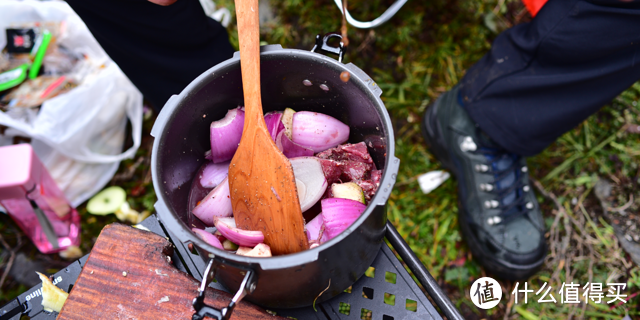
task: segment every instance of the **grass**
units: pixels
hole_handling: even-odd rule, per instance
[[[348,29],[350,44],[344,61],[354,63],[370,75],[384,91],[382,97],[391,115],[396,135],[396,155],[402,163],[395,188],[388,202],[388,217],[467,319],[566,319],[570,317],[590,319],[620,319],[626,314],[638,316],[638,298],[613,308],[606,304],[567,304],[537,303],[540,296],[530,295],[528,303],[524,304],[522,294],[517,305],[508,299],[515,283],[502,282],[504,300],[493,310],[481,310],[470,304],[469,289],[472,280],[487,274],[472,258],[458,230],[456,181],[449,180],[428,195],[421,194],[416,179],[419,174],[442,169],[426,147],[420,133],[419,122],[428,104],[459,81],[467,68],[489,50],[491,42],[500,31],[529,19],[521,3],[514,0],[434,0],[430,1],[411,1],[389,22],[374,30]],[[549,197],[538,193],[548,230],[547,234],[551,252],[542,270],[527,283],[535,292],[546,282],[551,285],[556,299],[562,282],[575,282],[583,285],[589,282],[623,282],[629,287],[623,292],[630,297],[640,290],[640,270],[620,247],[609,221],[605,220],[592,188],[600,177],[612,181],[616,191],[612,200],[617,207],[627,202],[631,193],[638,199],[640,140],[629,125],[640,123],[640,84],[636,83],[597,113],[559,139],[542,153],[528,160],[531,176],[540,182]],[[310,50],[316,35],[341,29],[341,15],[332,0],[284,0],[272,2],[275,19],[262,24],[262,40],[268,43],[279,43],[284,47]],[[151,210],[155,197],[146,177],[149,163],[142,161],[128,180],[112,182],[138,194],[129,198],[134,210]],[[394,0],[351,0],[348,5],[354,18],[368,20],[381,14]],[[83,248],[87,253],[103,225],[116,218],[88,216],[81,206],[83,218]],[[13,289],[1,292],[0,301],[4,301],[21,291]],[[228,28],[232,44],[237,48],[237,34],[233,24]],[[135,159],[123,162],[119,172],[125,172],[136,164]],[[215,4],[234,10],[232,0],[218,0]],[[147,143],[136,156],[146,158],[150,148]],[[12,228],[9,221],[0,220],[2,231]],[[630,210],[638,213],[637,199]],[[351,308],[345,305],[341,312],[349,313]],[[6,236],[11,245],[16,240]]]

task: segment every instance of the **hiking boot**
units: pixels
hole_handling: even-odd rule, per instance
[[[453,173],[458,182],[459,204],[459,222],[461,230],[474,257],[487,271],[504,280],[523,280],[533,275],[543,263],[546,255],[545,228],[540,209],[530,184],[525,159],[503,149],[486,136],[468,115],[459,102],[458,86],[443,95],[427,109],[422,124],[422,132],[431,151],[447,170]]]

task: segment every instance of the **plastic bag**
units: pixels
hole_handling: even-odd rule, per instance
[[[231,13],[228,9],[223,7],[217,10],[215,3],[211,0],[199,0],[200,3],[204,10],[206,15],[215,20],[219,22],[226,28],[229,24],[231,20]]]
[[[6,45],[5,28],[17,24],[38,21],[63,21],[64,32],[58,40],[59,44],[70,50],[87,56],[90,66],[78,87],[44,102],[39,111],[31,109],[13,110],[9,112],[0,112],[0,125],[9,127],[0,138],[0,145],[10,144],[14,136],[24,136],[32,138],[32,145],[35,151],[72,204],[77,206],[101,189],[109,182],[115,173],[121,160],[133,157],[141,143],[142,111],[142,95],[102,49],[81,20],[65,2],[18,1],[0,0],[0,49]],[[122,153],[127,119],[131,122],[133,146]]]

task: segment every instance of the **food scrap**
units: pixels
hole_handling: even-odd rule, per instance
[[[54,285],[48,277],[41,273],[36,272],[41,280],[42,282],[42,305],[45,311],[54,312],[60,312],[69,294],[65,292],[61,289]]]

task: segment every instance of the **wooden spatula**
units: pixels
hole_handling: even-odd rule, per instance
[[[307,238],[304,229],[304,222],[298,198],[294,175],[290,162],[278,149],[272,139],[264,121],[261,100],[260,73],[259,25],[258,0],[235,0],[239,38],[241,66],[245,106],[245,121],[240,144],[231,162],[229,172],[230,195],[236,223],[239,228],[249,230],[259,230],[264,233],[265,243],[271,247],[272,254],[276,255],[299,252],[308,248]]]

